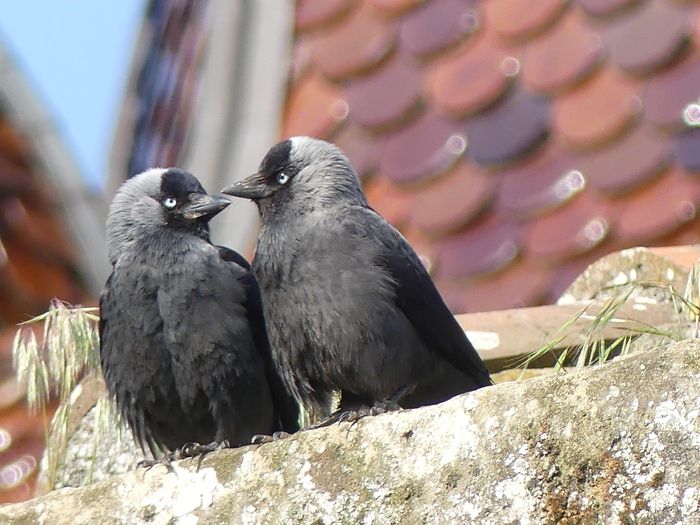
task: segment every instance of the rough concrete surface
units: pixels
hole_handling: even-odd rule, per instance
[[[671,297],[664,288],[672,286],[675,291],[682,293],[685,287],[688,271],[678,260],[680,256],[662,255],[663,249],[651,249],[643,247],[637,247],[614,252],[594,262],[583,272],[576,279],[567,289],[558,302],[563,303],[609,297],[618,293],[621,286],[635,283],[658,284],[658,288],[641,286],[631,295],[634,297],[639,295],[662,302],[671,302]]]
[[[688,340],[657,351],[636,353],[598,368],[499,385],[457,397],[441,405],[365,418],[351,427],[348,423],[306,432],[269,444],[222,451],[206,457],[198,470],[195,460],[181,461],[170,474],[164,467],[129,472],[85,487],[60,489],[30,501],[0,507],[0,524],[82,524],[373,523],[700,523],[700,341]]]

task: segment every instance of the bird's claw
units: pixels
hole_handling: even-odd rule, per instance
[[[339,410],[324,420],[318,423],[309,426],[308,429],[314,429],[327,427],[333,424],[350,423],[348,430],[352,429],[357,422],[364,417],[377,415],[402,409],[393,396],[385,401],[378,402],[370,407],[362,407],[350,410]]]
[[[338,411],[325,420],[309,427],[311,429],[321,428],[329,426],[335,423],[339,425],[345,422],[350,424],[347,430],[346,435],[350,432],[357,422],[364,417],[376,415],[387,412],[383,405],[385,403],[378,403],[371,407],[362,407],[357,409]]]
[[[195,442],[188,442],[181,447],[163,455],[161,458],[152,460],[142,460],[137,463],[137,468],[145,468],[147,471],[158,465],[163,465],[171,472],[173,471],[172,462],[188,458],[198,458],[200,463],[207,454],[230,446],[228,440],[224,440],[220,442],[215,441],[207,445],[202,445]]]
[[[176,451],[163,455],[160,459],[147,460],[145,459],[138,462],[136,466],[138,468],[145,468],[145,472],[150,471],[154,467],[160,465],[165,466],[168,471],[171,472],[173,471],[172,463],[175,459],[173,455]]]
[[[202,445],[195,442],[191,442],[184,445],[180,450],[180,454],[181,458],[197,458],[197,471],[198,471],[205,456],[210,453],[230,447],[228,440],[223,440],[221,441],[215,441],[207,445]]]
[[[282,431],[278,431],[270,435],[262,434],[258,434],[254,435],[251,439],[251,444],[261,445],[263,444],[270,443],[287,437],[291,434]]]
[[[198,443],[187,443],[181,450],[181,454],[183,458],[203,456],[212,452],[231,447],[229,443],[226,439],[221,441],[215,441],[207,445],[202,445]]]

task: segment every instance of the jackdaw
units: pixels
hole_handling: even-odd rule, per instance
[[[226,194],[255,201],[262,223],[252,266],[262,291],[263,305],[275,364],[290,390],[307,409],[320,415],[327,415],[333,390],[342,394],[336,417],[352,419],[387,410],[396,401],[405,408],[438,403],[458,394],[492,384],[489,374],[480,357],[441,298],[419,258],[403,236],[368,205],[356,174],[345,155],[333,144],[307,137],[294,137],[271,147],[255,174],[222,190]]]
[[[255,435],[268,435],[279,431],[292,432],[298,429],[298,407],[274,369],[263,316],[259,288],[244,258],[234,251],[210,243],[208,221],[231,203],[226,198],[209,196],[194,176],[177,168],[149,170],[126,181],[114,197],[107,220],[108,256],[113,268],[100,298],[100,346],[101,362],[107,387],[139,445],[157,457],[159,449],[169,449],[170,459],[206,453],[218,446],[248,444]]]

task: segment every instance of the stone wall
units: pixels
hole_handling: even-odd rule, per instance
[[[274,443],[218,452],[205,457],[198,469],[196,460],[180,461],[169,474],[164,467],[133,471],[85,487],[60,489],[25,503],[0,507],[0,522],[14,524],[118,524],[319,523],[696,523],[700,522],[700,341],[690,339],[655,351],[639,352],[600,367],[493,386],[474,393],[462,395],[440,405],[362,419],[353,426],[346,424],[305,432]]]

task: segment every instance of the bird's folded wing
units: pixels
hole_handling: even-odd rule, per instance
[[[479,386],[486,386],[491,384],[490,376],[481,358],[454,317],[445,304],[423,265],[414,251],[400,233],[375,212],[369,208],[355,208],[356,213],[364,215],[360,220],[367,225],[373,238],[382,245],[377,262],[384,267],[396,284],[396,303],[413,325],[427,346],[436,352],[458,369],[474,379]]]
[[[280,423],[280,430],[290,433],[296,432],[299,428],[299,408],[297,403],[285,387],[274,365],[266,329],[259,286],[252,273],[248,273],[240,279],[247,288],[247,300],[246,305],[248,321],[257,347],[264,362],[266,376],[271,392],[276,413]],[[249,271],[250,266],[246,260],[238,253],[225,247],[218,247],[221,257],[226,261],[237,264]]]
[[[138,338],[134,336],[133,324],[119,319],[118,307],[112,283],[113,279],[113,273],[108,279],[99,299],[100,313],[99,327],[100,347],[100,357],[105,380],[115,394],[119,407],[121,417],[127,422],[135,439],[144,452],[148,448],[155,457],[159,449],[154,438],[144,420],[143,412],[137,410],[132,410],[132,405],[124,396],[124,392],[134,388],[140,388],[132,383],[145,376],[136,375],[125,372],[124,346],[131,347]],[[149,320],[153,316],[142,315],[141,320],[144,326],[151,324],[159,324],[159,320],[155,319],[150,324]],[[128,378],[129,384],[124,384]]]

